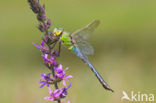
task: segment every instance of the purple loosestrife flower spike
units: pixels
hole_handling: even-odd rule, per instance
[[[57,101],[57,103],[63,103],[65,102],[61,102],[61,99],[66,97],[67,95],[67,91],[71,86],[71,82],[70,84],[67,88],[66,85],[66,81],[68,81],[70,80],[68,79],[73,77],[70,75],[66,75],[65,71],[69,68],[66,68],[64,71],[61,64],[59,66],[57,63],[55,59],[55,58],[60,56],[60,51],[59,51],[55,49],[54,50],[55,44],[53,48],[53,46],[52,44],[58,41],[54,38],[54,34],[48,29],[50,28],[52,23],[51,23],[50,19],[47,18],[45,14],[45,6],[40,4],[40,0],[27,0],[32,10],[36,15],[39,23],[38,29],[42,32],[44,36],[43,35],[42,41],[40,45],[38,45],[34,43],[32,44],[36,47],[42,52],[42,55],[41,55],[44,61],[44,63],[48,68],[51,72],[52,73],[46,74],[41,74],[41,78],[39,82],[41,84],[40,87],[41,88],[43,88],[45,86],[49,87],[49,92],[50,96],[45,97],[44,99],[52,101]],[[58,84],[58,82],[60,82],[63,81],[64,88],[59,89]],[[50,88],[50,84],[54,85],[55,88],[53,92],[52,92]],[[69,101],[66,103],[70,103]]]
[[[65,71],[69,69],[67,67],[64,71],[63,69],[61,63],[58,67],[54,67],[54,68],[57,73],[56,72],[56,77],[61,80],[63,80],[63,85],[66,86],[66,81],[65,83],[66,80],[69,81],[69,78],[73,78],[73,76],[71,75],[66,76],[66,75]]]

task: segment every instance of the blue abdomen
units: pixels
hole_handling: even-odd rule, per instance
[[[77,56],[82,57],[82,55],[76,47],[72,47],[74,48],[72,49]]]

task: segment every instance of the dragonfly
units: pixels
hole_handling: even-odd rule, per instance
[[[100,21],[99,20],[95,20],[93,21],[89,24],[83,28],[80,29],[73,33],[70,33],[63,30],[63,28],[55,28],[53,32],[54,36],[58,40],[60,45],[59,48],[61,48],[61,44],[62,44],[71,51],[75,53],[77,57],[78,57],[85,63],[86,63],[91,70],[95,75],[99,81],[105,89],[113,92],[113,91],[109,86],[103,79],[102,77],[95,68],[90,62],[88,59],[87,55],[93,54],[94,53],[94,49],[93,48],[87,41],[88,38],[94,31],[98,26],[100,23]]]

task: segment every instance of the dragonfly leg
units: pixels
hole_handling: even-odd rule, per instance
[[[59,41],[59,45],[58,56],[60,56],[61,48],[61,41]]]
[[[54,42],[52,46],[51,44],[50,46],[51,51],[55,46],[57,42]]]

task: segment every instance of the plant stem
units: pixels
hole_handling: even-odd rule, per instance
[[[52,66],[52,72],[54,78],[55,76],[55,72],[53,67]],[[55,85],[55,89],[59,89],[57,83],[53,84]],[[61,103],[61,100],[57,100],[58,103]]]
[[[55,71],[53,67],[53,64],[50,69],[51,69],[53,77],[55,78]],[[56,82],[55,85],[54,83],[55,89],[59,89],[58,84]],[[61,103],[61,100],[57,100],[58,103]],[[50,46],[48,46],[49,48],[50,53],[51,51]]]

